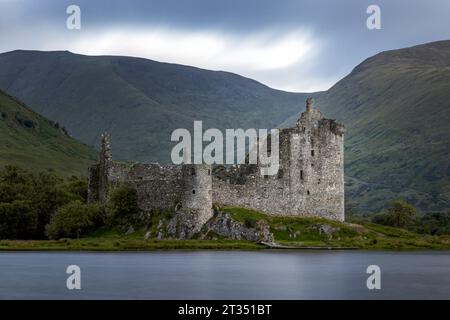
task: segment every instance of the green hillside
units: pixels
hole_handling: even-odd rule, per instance
[[[139,58],[111,56],[87,56],[64,52],[14,51],[0,55],[0,87],[33,106],[35,111],[64,125],[74,137],[88,144],[98,146],[100,134],[106,131],[111,134],[114,157],[125,160],[170,162],[170,151],[173,145],[169,139],[173,129],[184,128],[192,130],[194,120],[202,120],[205,128],[266,128],[275,126],[304,106],[305,95],[290,93],[274,90],[255,81],[227,72],[204,70],[192,67],[158,62]]]
[[[376,211],[387,205],[390,199],[402,198],[419,208],[426,211],[450,209],[450,41],[441,41],[404,49],[383,52],[368,59],[359,65],[347,76],[326,92],[316,95],[316,105],[328,116],[343,122],[347,128],[345,148],[346,190],[348,198],[362,211]],[[293,124],[296,114],[283,124]]]
[[[51,169],[65,176],[74,175],[87,175],[87,167],[95,161],[97,155],[95,150],[69,137],[65,129],[35,113],[21,102],[1,91],[0,92],[0,166],[9,165],[17,165],[32,170],[42,170]]]
[[[274,90],[250,79],[226,72],[204,70],[191,67],[157,62],[139,58],[104,56],[86,56],[63,52],[14,51],[0,55],[0,87],[19,97],[41,114],[64,125],[76,138],[90,145],[98,145],[100,133],[107,131],[112,134],[113,157],[126,160],[168,162],[171,148],[170,133],[177,128],[191,129],[194,120],[204,120],[204,127],[227,128],[249,127],[264,128],[292,124],[304,108],[305,94],[295,94]],[[444,211],[450,207],[450,41],[442,41],[409,48],[384,52],[366,60],[328,91],[314,94],[317,105],[327,117],[336,118],[347,126],[345,142],[346,189],[347,199],[361,212],[378,211],[387,206],[391,200],[402,198],[424,211]]]

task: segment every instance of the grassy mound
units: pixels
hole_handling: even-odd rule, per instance
[[[450,236],[440,236],[420,235],[406,230],[384,226],[372,223],[362,224],[362,225],[333,221],[322,218],[270,216],[257,211],[241,208],[237,208],[225,207],[220,210],[230,213],[231,217],[250,226],[255,224],[259,220],[266,220],[268,223],[277,243],[298,247],[352,247],[366,249],[407,249],[424,248],[437,249],[441,248],[450,249]]]
[[[333,221],[321,218],[271,216],[257,211],[241,208],[222,207],[220,211],[229,213],[232,219],[243,223],[249,227],[254,227],[259,220],[265,220],[268,224],[276,242],[281,245],[299,248],[348,248],[371,249],[450,249],[450,236],[440,236],[420,235],[403,229],[388,227],[372,223],[360,224]],[[170,214],[162,211],[152,217],[152,222],[149,228],[138,228],[132,232],[126,232],[123,228],[111,229],[104,227],[79,239],[41,240],[31,240],[27,241],[15,240],[0,240],[0,251],[29,250],[57,250],[122,251],[190,249],[231,250],[237,249],[248,250],[263,249],[267,246],[247,241],[228,240],[219,237],[215,240],[201,240],[197,239],[183,240],[169,240],[145,239],[145,233],[150,232],[155,236],[160,219],[166,223]]]

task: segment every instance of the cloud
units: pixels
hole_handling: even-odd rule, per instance
[[[275,88],[293,91],[308,91],[325,90],[348,73],[359,63],[380,51],[394,49],[437,40],[450,38],[450,20],[448,14],[450,7],[448,0],[410,0],[407,6],[401,0],[378,0],[382,13],[382,30],[370,31],[366,28],[367,6],[373,3],[369,0],[330,1],[326,0],[229,0],[225,1],[211,0],[136,0],[132,1],[82,0],[75,1],[82,9],[82,30],[70,31],[65,28],[66,7],[75,2],[68,0],[0,0],[0,52],[21,49],[48,50],[69,50],[77,53],[136,56],[161,61],[191,65],[208,69],[231,71],[256,80]]]
[[[91,55],[116,55],[142,57],[158,61],[188,65],[213,70],[220,70],[232,72],[260,81],[267,85],[280,90],[299,91],[299,88],[309,91],[320,90],[334,82],[337,78],[329,79],[312,78],[306,74],[317,62],[316,58],[323,44],[319,41],[315,40],[311,31],[299,28],[292,30],[269,30],[237,35],[232,33],[227,33],[222,30],[184,30],[162,26],[130,27],[113,27],[90,30],[70,31],[52,28],[51,25],[42,25],[33,38],[28,40],[26,45],[12,46],[11,50],[15,49],[68,50],[77,53]],[[25,30],[18,28],[7,35],[10,40],[9,45],[23,37]],[[43,38],[51,38],[53,41],[44,41]]]
[[[209,69],[233,71],[244,74],[264,70],[278,70],[288,68],[300,62],[309,59],[308,55],[320,45],[313,41],[309,33],[303,30],[292,30],[288,32],[279,34],[271,32],[265,32],[237,37],[218,31],[195,31],[177,30],[158,27],[152,27],[144,29],[115,29],[86,35],[82,38],[71,42],[69,48],[76,52],[94,55],[101,55],[106,54],[140,56],[160,61],[186,64]]]

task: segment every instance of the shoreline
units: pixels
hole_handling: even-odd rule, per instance
[[[292,245],[259,243],[244,241],[222,240],[145,240],[141,241],[117,239],[100,239],[97,241],[90,239],[66,239],[62,240],[0,240],[0,253],[13,252],[123,252],[140,252],[163,251],[171,251],[184,250],[188,251],[205,250],[228,251],[237,251],[241,250],[250,251],[415,251],[419,250],[426,251],[446,251],[450,250],[450,246],[402,246],[364,247],[320,244],[314,245]]]

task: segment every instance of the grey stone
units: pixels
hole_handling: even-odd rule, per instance
[[[261,176],[259,164],[245,164],[231,167],[187,164],[181,165],[139,164],[127,164],[113,161],[108,135],[102,135],[100,159],[99,163],[90,168],[89,177],[88,198],[89,202],[105,202],[110,191],[122,184],[132,185],[138,192],[138,205],[147,217],[155,209],[163,209],[177,212],[167,227],[168,235],[176,238],[190,237],[196,234],[213,215],[212,204],[241,207],[258,210],[267,214],[276,215],[310,217],[323,217],[344,222],[344,154],[343,143],[345,127],[334,120],[327,119],[314,107],[312,99],[308,99],[306,108],[294,127],[281,130],[279,136],[280,165],[278,174],[273,176]],[[229,231],[231,237],[237,238],[239,227],[235,226]],[[160,231],[157,236],[164,237]]]
[[[278,175],[261,177],[259,165],[243,165],[234,167],[216,166],[213,171],[213,202],[220,204],[254,209],[274,215],[324,217],[333,220],[344,221],[344,157],[343,142],[344,126],[332,120],[324,118],[321,112],[313,107],[312,100],[308,100],[307,112],[303,112],[295,127],[281,130],[279,136],[279,143],[280,166]]]
[[[126,232],[127,235],[135,232],[134,228],[132,228],[134,227],[130,225],[127,231]]]
[[[270,231],[269,225],[263,220],[257,221],[255,228],[247,227],[244,223],[233,220],[228,213],[219,212],[210,220],[206,223],[202,231],[202,238],[208,238],[209,234],[217,235],[227,239],[240,240],[244,240],[256,242],[274,242],[273,234]]]
[[[328,224],[321,224],[317,226],[317,228],[320,234],[325,234],[330,240],[333,236],[333,233],[338,231],[340,230],[339,228],[335,228]]]

